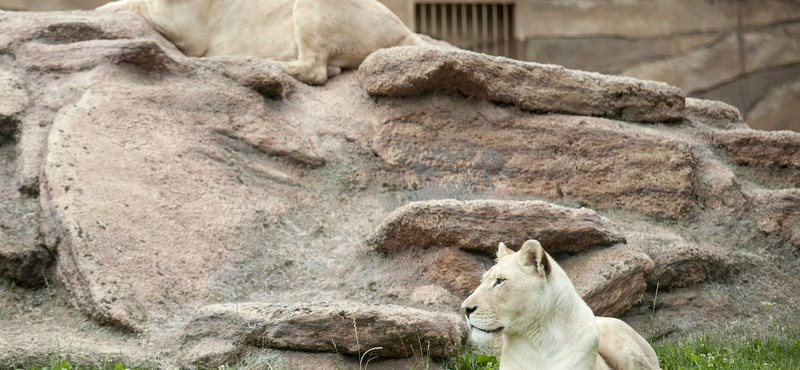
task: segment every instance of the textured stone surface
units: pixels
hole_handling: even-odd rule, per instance
[[[488,200],[468,201],[443,200],[412,203],[398,209],[389,215],[364,243],[369,247],[382,252],[397,253],[410,248],[457,247],[463,250],[481,253],[488,256],[495,256],[498,242],[503,242],[512,249],[517,249],[528,239],[538,239],[549,253],[576,253],[596,247],[602,247],[625,242],[625,238],[617,226],[588,208],[572,209],[538,201],[492,201]]]
[[[561,113],[604,117],[639,122],[664,122],[682,119],[684,96],[681,90],[660,82],[639,80],[568,70],[560,66],[528,63],[461,50],[429,49],[405,47],[378,50],[365,60],[359,68],[364,88],[372,96],[404,97],[413,96],[433,91],[442,91],[461,94],[498,103],[514,105],[524,110],[540,113]]]
[[[432,264],[426,270],[426,275],[430,276],[439,286],[443,286],[460,295],[462,299],[466,297],[479,285],[482,275],[487,267],[473,255],[457,248],[445,248],[438,252],[431,252],[436,256]]]
[[[651,276],[647,279],[648,289],[652,291],[659,290],[667,290],[696,286],[711,282],[724,283],[739,271],[742,257],[713,250],[704,249],[699,246],[678,242],[650,246],[644,250],[652,260],[655,267]]]
[[[3,98],[0,102],[0,145],[6,142],[11,141],[14,137],[17,125],[14,118],[17,114],[21,113],[28,105],[29,101],[23,81],[12,72],[4,70],[0,70],[0,94]]]
[[[414,346],[420,346],[433,357],[452,356],[459,352],[467,337],[466,325],[460,315],[428,312],[399,306],[349,303],[302,305],[281,305],[248,303],[238,305],[228,304],[202,307],[186,326],[181,341],[184,351],[190,355],[182,360],[187,364],[196,364],[202,359],[204,365],[218,366],[234,359],[236,351],[243,352],[248,347],[261,347],[307,351],[360,355],[373,348],[372,355],[382,357],[408,357],[420,349]]]
[[[647,279],[653,271],[653,262],[640,248],[631,246],[618,246],[609,248],[591,251],[558,262],[570,278],[576,290],[597,316],[608,316],[615,317],[627,311],[634,305],[639,302],[641,294],[645,291]]]
[[[15,179],[14,146],[9,144],[4,145],[0,144],[0,277],[7,279],[20,286],[27,287],[37,287],[44,284],[45,273],[54,260],[53,252],[46,248],[39,232],[39,225],[40,209],[37,201],[19,193],[17,189]]]
[[[222,72],[224,76],[235,79],[243,85],[253,89],[264,96],[273,99],[282,99],[289,95],[294,89],[296,83],[294,79],[283,74],[281,67],[278,63],[271,62],[267,60],[259,59],[248,57],[217,57],[202,59],[199,62],[203,65],[207,65],[211,68]]]
[[[759,190],[748,192],[746,196],[754,210],[757,229],[767,235],[771,246],[795,258],[800,262],[800,189],[782,189],[780,190]]]
[[[546,199],[572,202],[598,209],[617,207],[636,210],[659,217],[680,218],[688,213],[693,198],[692,182],[695,165],[692,153],[693,143],[686,141],[684,137],[658,134],[639,126],[621,125],[617,122],[598,118],[554,115],[517,118],[509,115],[508,110],[490,109],[456,100],[449,109],[446,100],[421,98],[413,100],[419,105],[417,109],[395,108],[373,139],[372,146],[382,161],[395,170],[409,169],[408,174],[418,186],[436,185],[466,188],[471,191],[499,190],[512,194],[528,194]]]
[[[735,130],[717,133],[712,137],[712,142],[731,163],[739,167],[738,170],[756,181],[781,187],[788,185],[795,187],[800,187],[800,133],[787,131],[769,132],[754,132],[750,130]]]
[[[733,106],[719,101],[691,98],[687,98],[686,102],[687,118],[715,127],[724,129],[747,128],[747,124],[744,121],[738,109]]]

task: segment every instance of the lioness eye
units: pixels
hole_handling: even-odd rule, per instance
[[[507,279],[501,278],[497,278],[494,284],[494,288],[495,287],[502,285],[506,280]]]

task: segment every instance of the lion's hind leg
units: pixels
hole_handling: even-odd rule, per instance
[[[596,319],[598,327],[598,354],[611,370],[658,370],[659,368],[657,356],[649,343],[627,324],[620,320],[614,318],[598,317]]]
[[[325,62],[322,64],[311,61],[298,59],[297,61],[282,62],[283,72],[307,84],[314,85],[322,85],[327,82],[328,72],[328,67]],[[339,69],[339,73],[341,73],[341,69]]]
[[[601,355],[598,353],[595,364],[594,370],[611,370]]]

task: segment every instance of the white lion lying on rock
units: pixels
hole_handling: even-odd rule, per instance
[[[500,362],[500,370],[659,370],[658,360],[655,353],[648,343],[627,324],[615,318],[595,317],[592,311],[576,292],[569,278],[556,262],[543,250],[539,242],[529,239],[516,254],[501,242],[497,254],[497,264],[486,272],[479,287],[463,303],[473,340],[490,340],[492,334],[502,333],[503,344]]]
[[[308,84],[324,84],[328,77],[340,73],[342,68],[357,68],[368,55],[378,49],[402,45],[431,46],[409,30],[389,9],[375,0],[120,0],[96,8],[101,11],[130,10],[142,15],[161,33],[187,55],[197,57],[231,55],[246,55],[280,61],[285,72]]]

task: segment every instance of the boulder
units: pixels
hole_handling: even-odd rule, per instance
[[[215,367],[231,361],[238,351],[242,351],[247,347],[257,347],[355,355],[361,355],[370,350],[372,355],[383,357],[406,358],[422,351],[433,357],[453,356],[459,352],[467,337],[466,323],[461,315],[429,312],[405,307],[390,305],[368,305],[357,303],[329,303],[287,305],[258,303],[212,305],[201,308],[185,327],[181,341],[184,364],[195,364],[202,360],[203,364]]]
[[[719,101],[691,98],[686,98],[686,104],[687,118],[706,124],[713,127],[724,129],[742,129],[747,128],[747,124],[743,120],[741,113],[736,107]]]
[[[708,283],[724,284],[731,281],[742,271],[763,258],[752,253],[739,250],[734,251],[722,246],[685,236],[668,228],[638,223],[626,227],[629,238],[629,245],[641,248],[653,262],[653,273],[647,277],[647,291],[652,292],[667,292],[687,288],[701,287]],[[746,202],[741,194],[737,193],[742,200],[735,200],[733,194],[726,195],[731,199],[722,204],[716,204],[708,210],[719,219],[731,217],[741,217],[737,214],[728,215],[715,208],[732,209],[746,206]],[[718,230],[727,237],[733,237],[729,229]],[[743,223],[737,227],[745,228]]]
[[[597,316],[617,317],[626,312],[634,305],[638,303],[647,286],[647,280],[653,271],[653,262],[640,248],[633,246],[617,246],[609,248],[594,250],[564,259],[558,263],[565,271],[570,278],[576,290]]]
[[[696,286],[711,282],[724,283],[741,270],[741,261],[745,257],[710,249],[705,249],[697,245],[677,242],[652,245],[645,248],[645,253],[652,259],[654,268],[652,273],[647,280],[647,287],[649,291],[662,290],[668,291],[675,289]]]
[[[719,161],[715,153],[708,149],[698,151],[695,156],[697,159],[697,171],[698,175],[695,181],[694,186],[698,201],[706,208],[725,211],[729,214],[736,214],[748,204],[742,192],[742,187],[736,175],[729,166]]]
[[[800,187],[800,133],[788,131],[780,131],[772,132],[745,130],[733,130],[714,133],[710,141],[730,163],[745,171],[742,175],[774,187],[782,188],[787,187]]]
[[[766,235],[771,247],[781,251],[796,258],[800,257],[800,189],[763,190],[763,189],[749,191],[745,193],[753,212],[757,230]]]
[[[359,68],[364,88],[371,96],[407,97],[435,91],[441,91],[468,96],[501,104],[510,104],[527,111],[539,113],[559,113],[603,117],[638,122],[665,122],[683,119],[684,95],[680,89],[658,82],[633,79],[565,69],[559,66],[525,62],[462,50],[406,47],[396,47],[376,51],[365,60]]]
[[[555,205],[540,201],[515,201],[483,200],[471,201],[442,200],[410,203],[392,212],[364,242],[370,248],[387,253],[398,253],[410,248],[453,247],[494,257],[499,242],[503,242],[510,247],[516,249],[529,239],[538,239],[549,253],[575,253],[596,247],[625,242],[625,237],[611,221],[586,208],[574,209]]]

